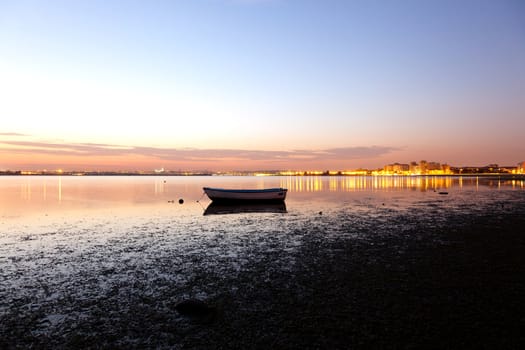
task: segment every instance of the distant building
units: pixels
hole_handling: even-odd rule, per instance
[[[430,162],[430,163],[425,160],[421,160],[419,163],[415,162],[414,161],[410,163],[409,168],[409,173],[415,175],[424,175],[429,174],[429,171],[441,169],[439,163]]]
[[[518,167],[516,166],[499,166],[501,167],[497,168],[497,173],[503,173],[512,174],[516,174],[517,172]]]
[[[523,162],[518,163],[517,169],[517,173],[520,174],[525,174],[525,161],[521,161]]]
[[[395,163],[386,165],[381,169],[372,172],[373,175],[427,175],[431,176],[438,175],[467,174],[525,174],[525,161],[521,162],[516,166],[500,166],[497,164],[491,164],[481,167],[452,167],[448,164],[441,164],[437,162],[422,160],[418,163],[418,162],[413,161],[408,164]]]
[[[427,167],[427,174],[429,174],[438,175],[443,173],[442,170],[441,164],[437,162],[428,162]]]
[[[418,163],[418,162],[413,161],[408,164],[395,163],[386,165],[383,168],[379,173],[387,175],[435,175],[452,174],[452,170],[449,164],[443,164],[443,165],[438,162],[428,162],[425,160],[423,160]]]
[[[428,172],[428,162],[425,160],[421,160],[419,164],[419,170],[421,175],[426,175]]]
[[[395,162],[397,163],[385,165],[383,169],[383,170],[385,174],[394,175],[407,175],[409,172],[410,168],[408,164],[402,164]]]
[[[394,163],[393,166],[393,172],[396,174],[406,174],[408,171],[409,173],[409,166],[408,164],[404,164]]]
[[[419,174],[420,172],[419,165],[414,161],[412,161],[409,166],[409,170],[410,174]]]

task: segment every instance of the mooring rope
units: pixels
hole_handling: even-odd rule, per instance
[[[196,202],[200,203],[200,200],[204,197],[206,193],[204,191],[202,195]]]

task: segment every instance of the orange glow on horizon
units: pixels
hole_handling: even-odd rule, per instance
[[[16,151],[0,148],[0,171],[4,170],[41,171],[55,171],[59,169],[66,171],[152,171],[163,168],[167,171],[205,170],[214,171],[253,171],[265,169],[272,170],[279,170],[287,166],[280,162],[237,159],[233,158],[226,158],[199,160],[190,160],[178,161],[134,154],[111,156],[113,155],[96,156],[90,155],[48,154],[17,149]],[[282,174],[320,175],[326,172],[321,170],[292,170]],[[294,169],[312,169],[311,164],[307,163],[295,163]],[[339,162],[334,160],[327,167],[337,168]]]

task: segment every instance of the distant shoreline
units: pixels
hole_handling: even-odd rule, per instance
[[[246,176],[261,176],[254,172],[211,173],[151,173],[119,172],[74,172],[52,173],[48,172],[44,173],[37,172],[25,173],[18,171],[1,171],[0,176],[53,176],[66,176],[71,177],[88,176],[92,177],[101,176],[132,176],[143,177],[151,176],[180,177],[203,176],[237,176],[241,177]],[[317,174],[293,174],[265,173],[264,176],[280,176],[303,177],[361,177],[365,176],[370,177],[397,177],[401,178],[420,177],[471,177],[498,178],[508,180],[525,180],[525,174],[491,173],[446,174],[414,174],[410,175],[390,174],[373,175],[355,174],[333,174],[329,173]]]

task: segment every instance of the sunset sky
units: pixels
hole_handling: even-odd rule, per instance
[[[427,160],[458,165],[515,164],[525,160],[525,2],[498,0],[411,1],[291,0],[53,1],[0,0],[0,170],[13,169],[125,170],[164,168],[172,170],[333,169],[376,168],[388,163]]]

